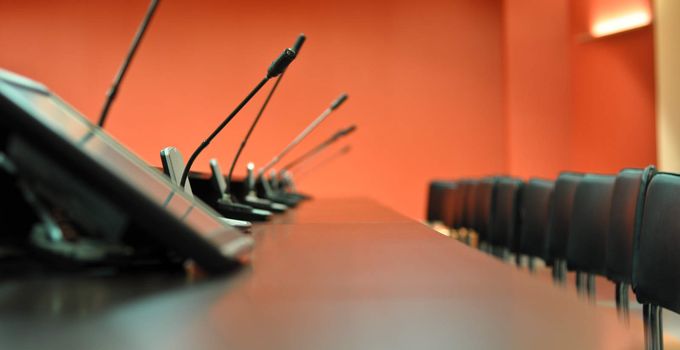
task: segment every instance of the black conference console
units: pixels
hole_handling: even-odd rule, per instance
[[[201,201],[193,199],[100,128],[92,123],[41,84],[4,70],[0,70],[0,202],[0,267],[4,261],[29,261],[44,268],[122,268],[142,266],[161,266],[180,267],[189,259],[206,271],[214,273],[229,271],[238,266],[246,259],[253,244],[252,238],[225,224],[216,212]]]

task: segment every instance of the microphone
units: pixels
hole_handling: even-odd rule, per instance
[[[104,126],[108,112],[116,96],[121,83],[133,58],[151,20],[157,7],[159,0],[152,0],[144,18],[134,38],[129,51],[114,81],[107,94],[105,102],[99,118],[98,124],[99,128]]]
[[[286,172],[319,152],[323,150],[345,136],[349,135],[351,133],[356,130],[356,125],[352,125],[348,127],[340,130],[333,135],[332,136],[315,147],[284,166],[281,170],[281,172]]]
[[[270,169],[276,164],[293,148],[298,144],[334,111],[342,105],[347,100],[348,96],[346,93],[342,93],[339,97],[314,120],[288,145],[262,168],[258,171],[257,180],[263,187],[262,195],[267,199],[286,205],[293,206],[298,202],[284,196],[278,196],[274,194],[269,185],[264,179],[264,173]],[[255,186],[248,186],[248,194],[245,198],[254,199],[259,198],[255,192]],[[248,175],[247,183],[254,183],[254,179],[252,179],[252,171],[250,171]]]
[[[188,161],[181,178],[180,183],[180,187],[183,188],[188,177],[191,167],[198,156],[222,130],[236,115],[269,80],[281,74],[296,57],[296,52],[287,47],[270,66],[265,76],[237,107],[229,115],[198,147],[192,154]]]
[[[296,179],[306,175],[314,170],[322,167],[339,157],[346,154],[351,150],[351,146],[347,145],[340,149],[329,156],[307,167],[302,167],[302,173],[300,173],[300,167],[296,167]],[[280,178],[282,190],[287,190],[291,193],[304,199],[311,198],[304,194],[297,192],[296,186],[294,181],[292,172],[290,171],[282,171]]]
[[[245,137],[241,143],[231,164],[229,172],[227,176],[227,188],[226,193],[231,196],[230,192],[232,185],[233,172],[242,152],[246,145],[253,131],[260,119],[270,100],[277,88],[285,73],[285,69],[278,77],[271,89],[268,95],[264,101],[250,127]],[[299,55],[301,48],[306,39],[306,37],[302,32],[298,37],[292,48],[296,55]]]
[[[311,123],[288,145],[277,155],[258,171],[258,178],[275,165],[291,150],[298,144],[322,122],[335,110],[343,104],[347,100],[348,96],[346,93],[343,93],[325,110]]]
[[[295,198],[305,199],[309,199],[309,196],[297,192],[293,183],[292,177],[290,174],[290,170],[301,163],[311,158],[318,153],[322,151],[340,139],[356,130],[356,126],[354,125],[349,126],[349,127],[339,130],[329,138],[310,150],[284,166],[279,173],[279,177],[275,178],[271,186],[276,190],[284,193]]]

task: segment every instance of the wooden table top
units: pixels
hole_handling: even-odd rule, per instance
[[[4,279],[0,284],[0,349],[382,349],[643,349],[642,328],[628,328],[619,321],[613,309],[599,308],[578,299],[573,291],[559,288],[462,244],[367,199],[312,200],[269,223],[255,226],[252,232],[257,242],[250,265],[231,275],[214,278],[194,278],[183,275],[154,272],[111,277],[55,277],[36,279]]]

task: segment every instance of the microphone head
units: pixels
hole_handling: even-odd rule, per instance
[[[344,136],[349,134],[356,130],[356,125],[352,125],[342,130],[341,131],[342,135]]]
[[[272,78],[277,76],[284,72],[291,62],[295,59],[296,55],[295,51],[287,47],[277,59],[273,61],[268,70],[267,74],[267,78]]]
[[[330,109],[333,110],[337,109],[341,104],[343,104],[348,97],[347,93],[343,93],[331,104]]]
[[[356,129],[356,125],[352,125],[346,128],[338,130],[336,133],[333,137],[334,140],[345,136],[352,132]]]
[[[306,39],[306,37],[304,33],[301,33],[298,37],[295,43],[292,47],[292,49],[295,53],[297,55],[299,54],[300,50]]]

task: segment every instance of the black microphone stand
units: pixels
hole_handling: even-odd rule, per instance
[[[246,97],[229,115],[198,147],[192,154],[185,167],[180,182],[180,187],[183,188],[187,180],[192,166],[198,156],[221,131],[252,98],[270,79],[281,74],[294,59],[297,54],[291,49],[285,49],[281,55],[270,66],[266,75]]]
[[[154,14],[160,0],[152,0],[145,16],[134,38],[130,49],[109,91],[99,118],[98,125],[99,127],[103,127],[110,108],[117,94],[119,87],[136,52],[139,45]]]

